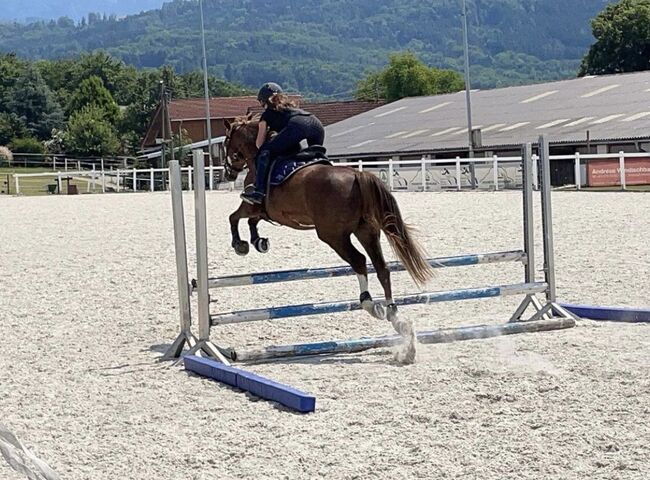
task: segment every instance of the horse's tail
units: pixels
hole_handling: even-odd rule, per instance
[[[377,229],[383,231],[399,260],[403,263],[410,275],[417,284],[421,286],[431,279],[434,271],[427,261],[423,248],[413,237],[413,228],[404,222],[395,198],[384,184],[376,175],[366,172],[355,172],[362,199],[362,215],[364,220]]]

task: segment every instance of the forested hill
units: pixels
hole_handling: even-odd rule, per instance
[[[430,66],[462,70],[462,38],[458,0],[247,0],[205,0],[208,60],[212,73],[253,87],[272,79],[304,93],[348,97],[364,73],[385,66],[390,52],[411,50]],[[575,76],[580,60],[592,42],[590,20],[612,0],[468,0],[473,85],[481,88],[535,82]],[[68,19],[24,25],[7,23],[0,28],[0,50],[31,58],[57,58],[75,55],[83,51],[103,49],[137,67],[155,67],[169,63],[181,71],[200,69],[201,53],[198,2],[176,0],[158,9],[120,19],[95,15],[76,23]]]

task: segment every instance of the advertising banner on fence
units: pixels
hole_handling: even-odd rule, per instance
[[[605,186],[621,186],[621,180],[620,163],[618,158],[598,160],[590,160],[587,165],[587,180],[588,186],[594,187]],[[646,158],[627,158],[625,161],[625,179],[626,185],[641,185],[650,184],[650,157]]]

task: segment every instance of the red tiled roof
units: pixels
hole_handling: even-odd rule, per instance
[[[243,96],[241,97],[216,97],[210,98],[210,114],[212,119],[231,118],[246,114],[249,108],[260,105],[255,96]],[[205,99],[201,98],[189,98],[183,99],[172,100],[169,105],[170,119],[174,121],[205,118]]]
[[[313,114],[326,126],[346,119],[352,117],[381,106],[385,104],[385,100],[376,102],[370,101],[339,101],[337,102],[307,103],[299,103],[300,107]],[[264,110],[257,104],[249,109],[249,113],[260,113]]]

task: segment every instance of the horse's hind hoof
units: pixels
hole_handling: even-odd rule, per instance
[[[249,248],[249,243],[245,241],[241,241],[237,242],[233,242],[232,246],[237,254],[237,255],[241,256],[245,256],[249,253],[250,247]]]
[[[268,238],[257,238],[253,243],[254,246],[256,250],[260,253],[266,253],[269,251],[270,247],[270,242]]]

